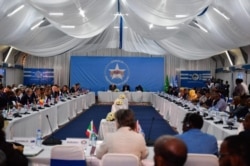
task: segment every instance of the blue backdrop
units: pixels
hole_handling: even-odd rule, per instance
[[[163,89],[164,81],[164,57],[101,57],[92,57],[71,56],[70,67],[70,87],[74,84],[79,82],[82,87],[90,89],[92,91],[102,91],[107,90],[110,84],[116,84],[120,91],[124,84],[130,85],[131,91],[134,91],[135,87],[140,84],[146,91],[160,91]]]
[[[206,86],[205,82],[206,84],[207,79],[210,79],[211,77],[211,72],[209,71],[181,71],[180,74],[180,79],[181,85],[179,86],[183,87],[187,87],[191,88],[196,87],[206,87]]]
[[[49,69],[33,68],[24,68],[24,85],[30,85],[34,84],[39,85],[50,84],[50,85],[54,84],[54,69]]]

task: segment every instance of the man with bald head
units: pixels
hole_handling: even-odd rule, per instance
[[[154,145],[154,158],[155,166],[183,166],[186,161],[187,157],[187,148],[184,142],[177,138],[172,136],[164,135],[157,139]]]

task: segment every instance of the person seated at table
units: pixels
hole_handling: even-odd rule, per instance
[[[28,105],[32,103],[34,103],[35,97],[34,99],[32,95],[33,93],[33,92],[31,88],[27,88],[26,87],[25,92],[21,99],[20,103],[23,105]]]
[[[239,101],[239,103],[235,103],[237,100],[233,102],[238,105],[235,105],[235,109],[232,110],[232,112],[230,112],[230,114],[229,118],[232,118],[236,116],[238,118],[236,119],[244,118],[249,111],[248,112],[248,108],[249,108],[247,104],[250,99],[248,99],[246,95],[242,95],[244,96],[235,96],[234,99],[238,99],[238,97],[240,98]]]
[[[205,91],[206,101],[204,103],[200,103],[201,106],[208,109],[208,108],[212,107],[213,99],[211,94],[209,90],[205,90],[204,93]]]
[[[195,91],[195,89],[190,89],[188,95],[188,100],[191,101],[196,100],[197,99],[197,95]]]
[[[51,88],[51,96],[54,98],[58,100],[58,98],[60,94],[60,90],[58,85],[53,85]]]
[[[139,86],[136,86],[135,91],[139,91],[143,92],[143,89],[141,85],[137,85]]]
[[[202,132],[201,129],[203,125],[203,120],[201,116],[199,114],[195,113],[187,113],[184,118],[182,127],[183,133],[176,136],[178,138],[185,142],[188,148],[188,153],[193,153],[212,154],[217,155],[218,153],[217,141],[215,137],[209,134],[205,133]]]
[[[101,159],[104,154],[109,153],[127,153],[136,155],[139,159],[140,160],[146,158],[148,154],[148,151],[145,140],[142,134],[136,132],[136,122],[133,111],[129,109],[119,109],[115,114],[115,120],[117,128],[117,131],[113,133],[108,133],[104,138],[103,142],[97,150],[96,153],[97,158]]]
[[[249,137],[245,137],[240,135],[231,135],[233,136],[229,136],[224,139],[220,147],[219,160],[219,165],[222,166],[249,166],[250,164],[250,146]]]
[[[114,84],[110,84],[112,85],[109,85],[109,90],[111,91],[115,91],[117,88],[118,87]]]
[[[70,93],[75,93],[79,91],[80,91],[80,83],[76,83],[70,90]]]
[[[130,91],[130,86],[128,84],[124,84],[126,85],[123,85],[122,91]]]
[[[221,98],[221,96],[220,92],[216,90],[217,91],[212,92],[212,99],[213,97],[212,107],[214,107],[214,108],[219,110],[217,111],[224,111],[225,113],[227,106],[227,102],[226,104],[225,99]]]
[[[1,150],[5,153],[6,157],[6,166],[28,166],[28,159],[24,156],[22,152],[23,152],[23,146],[20,146],[16,144],[7,142],[6,143],[5,134],[3,130],[4,126],[4,119],[2,115],[0,115],[0,150]]]
[[[244,136],[245,136],[249,138],[250,138],[250,113],[248,113],[245,117],[245,118],[242,123],[243,123],[243,125],[244,131],[242,131],[238,134]]]
[[[154,146],[154,162],[155,166],[183,166],[186,161],[187,157],[187,148],[184,142],[177,138],[172,136],[164,135],[163,135],[156,140]]]
[[[69,90],[67,85],[63,85],[63,87],[61,89],[61,94],[64,95],[64,96],[69,94]]]

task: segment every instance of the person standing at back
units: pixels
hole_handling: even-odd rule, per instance
[[[187,148],[184,142],[177,138],[172,136],[164,135],[157,139],[154,145],[154,158],[155,166],[182,166],[185,164],[187,157]]]

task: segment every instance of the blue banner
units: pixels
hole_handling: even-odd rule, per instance
[[[110,84],[115,84],[121,90],[123,85],[127,83],[130,87],[130,91],[134,91],[136,86],[141,85],[145,91],[162,91],[164,84],[164,57],[97,57],[75,56],[71,56],[70,67],[70,86],[76,83],[80,83],[81,87],[89,89],[96,92],[99,91],[107,91]]]
[[[33,85],[31,84],[42,85],[48,84],[50,85],[54,84],[54,69],[50,69],[28,68],[24,68],[24,85]]]
[[[180,79],[181,85],[179,86],[183,87],[187,87],[190,88],[197,87],[201,88],[202,87],[206,87],[206,81],[211,78],[211,72],[209,71],[181,71],[180,74]]]

